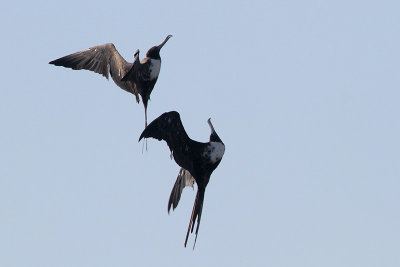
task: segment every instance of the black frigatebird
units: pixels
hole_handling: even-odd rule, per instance
[[[205,143],[195,141],[189,138],[182,124],[179,113],[175,111],[171,111],[163,114],[149,124],[145,129],[140,136],[139,141],[143,138],[147,138],[151,137],[160,140],[165,140],[176,163],[182,168],[179,173],[177,180],[172,190],[168,205],[168,212],[172,205],[174,210],[179,201],[182,190],[186,186],[193,186],[193,182],[196,182],[198,189],[185,241],[186,248],[189,232],[193,233],[197,217],[197,227],[195,233],[194,249],[195,246],[200,223],[204,199],[205,189],[212,173],[218,166],[222,158],[225,151],[225,145],[215,131],[210,119],[208,119],[208,123],[211,129],[211,133],[209,142]]]
[[[121,80],[122,82],[131,81],[135,83],[137,91],[141,96],[145,111],[145,126],[147,126],[147,110],[148,100],[150,99],[150,95],[154,87],[159,75],[161,64],[160,50],[172,35],[168,35],[164,41],[160,45],[151,47],[146,54],[146,57],[136,64],[133,64],[128,72],[123,76]]]
[[[160,71],[161,63],[161,59],[159,53],[161,49],[172,35],[168,35],[160,45],[150,48],[147,53],[147,57],[142,60],[141,66],[143,77],[147,82],[142,82],[141,79],[137,85],[136,83],[128,77],[122,81],[126,74],[133,68],[135,64],[127,62],[119,53],[113,44],[109,43],[102,45],[95,46],[85,50],[71,54],[49,62],[49,64],[53,64],[57,66],[61,66],[77,70],[85,69],[93,71],[102,75],[108,79],[110,74],[116,85],[126,91],[135,95],[137,103],[139,103],[139,93],[142,97],[142,99],[145,109],[145,125],[147,125],[147,104],[152,90],[157,80]],[[138,49],[135,54],[135,61],[138,61]],[[145,65],[148,70],[145,71]],[[146,64],[143,62],[149,62]]]

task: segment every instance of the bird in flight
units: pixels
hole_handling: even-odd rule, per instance
[[[168,35],[162,43],[149,49],[144,59],[139,63],[139,50],[136,50],[134,57],[134,63],[129,63],[121,56],[112,43],[95,46],[85,50],[71,54],[49,62],[49,64],[66,67],[76,70],[86,69],[100,74],[108,79],[110,74],[116,85],[122,89],[135,95],[137,103],[139,103],[139,95],[141,95],[145,110],[145,125],[147,125],[147,106],[150,95],[158,78],[160,70],[161,64],[160,50],[173,35]]]
[[[136,87],[137,91],[141,96],[145,111],[145,128],[147,125],[147,110],[148,100],[150,99],[150,95],[154,87],[159,75],[161,64],[161,58],[159,53],[161,49],[168,40],[173,35],[168,35],[164,41],[160,45],[150,48],[146,54],[146,57],[140,61],[135,56],[135,61],[127,73],[122,77],[121,81],[124,82],[130,81],[134,83]]]
[[[185,248],[187,244],[189,233],[193,233],[197,218],[197,225],[195,233],[194,249],[196,243],[201,217],[203,205],[205,190],[212,173],[218,166],[225,152],[225,146],[213,127],[210,119],[208,119],[208,123],[211,129],[210,140],[205,143],[195,141],[189,138],[182,124],[179,113],[175,111],[171,111],[163,114],[149,124],[145,129],[140,136],[139,141],[143,138],[153,138],[166,141],[167,144],[175,161],[181,168],[174,186],[171,193],[168,205],[168,213],[172,205],[174,210],[179,202],[182,191],[185,186],[192,186],[195,181],[198,188],[185,240]]]

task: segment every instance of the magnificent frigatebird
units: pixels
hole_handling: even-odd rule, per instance
[[[130,81],[134,82],[136,86],[137,92],[141,95],[145,110],[145,126],[147,126],[147,110],[148,100],[150,99],[150,95],[158,78],[160,70],[161,64],[161,58],[159,52],[162,47],[168,40],[173,35],[168,35],[164,41],[164,42],[157,46],[150,48],[146,54],[146,57],[136,64],[134,63],[128,72],[122,77],[121,81],[123,82]]]
[[[168,205],[168,212],[172,205],[174,210],[179,201],[182,190],[186,185],[193,186],[193,181],[196,182],[198,189],[185,241],[186,248],[189,232],[193,233],[195,223],[197,217],[197,226],[195,234],[196,235],[193,248],[195,246],[201,218],[205,189],[212,173],[218,166],[222,158],[225,151],[225,145],[215,131],[210,119],[208,119],[208,123],[211,129],[210,142],[204,143],[195,141],[189,138],[182,124],[179,113],[175,111],[171,111],[163,114],[149,124],[145,129],[140,136],[139,141],[143,138],[151,137],[160,140],[164,140],[169,147],[176,163],[182,168],[179,174],[176,182],[172,190]]]
[[[138,93],[142,96],[142,100],[145,108],[145,125],[147,125],[147,104],[150,97],[150,94],[157,80],[160,71],[161,61],[160,55],[159,53],[161,49],[172,35],[168,35],[162,43],[149,49],[147,53],[147,57],[142,60],[140,67],[142,74],[141,76],[143,80],[137,80],[136,82],[127,77],[122,81],[125,76],[134,66],[134,64],[128,62],[121,56],[112,43],[92,47],[88,49],[68,55],[50,62],[48,63],[58,66],[62,66],[76,70],[87,69],[103,75],[108,79],[110,73],[112,78],[117,85],[124,90],[133,94],[136,96],[136,100],[139,104],[139,98]],[[135,61],[138,60],[138,49],[135,54]]]

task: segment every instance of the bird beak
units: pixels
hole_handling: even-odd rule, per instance
[[[215,132],[214,128],[211,122],[211,118],[210,117],[207,121],[210,127],[212,132]]]
[[[172,36],[173,35],[168,35],[164,41],[159,45],[158,46],[159,51],[165,44]]]

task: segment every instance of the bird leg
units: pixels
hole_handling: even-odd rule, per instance
[[[145,130],[147,127],[147,101],[145,105],[144,104],[145,112]],[[147,138],[145,138],[146,146],[146,151],[148,151],[147,146]]]
[[[147,146],[147,138],[144,138],[143,143],[142,149],[142,153],[143,155],[144,148],[145,142],[146,144],[146,152],[148,151]],[[147,127],[147,116],[146,107],[145,110],[145,130]]]
[[[146,141],[144,140],[148,140],[146,138],[143,140],[142,151],[142,155],[144,150],[144,145]],[[146,146],[146,150],[147,152],[147,148]]]

